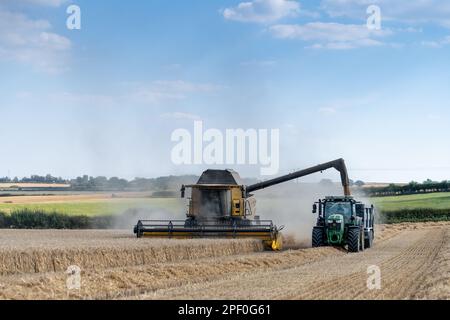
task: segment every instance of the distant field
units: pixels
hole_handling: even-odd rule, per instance
[[[24,188],[69,188],[71,184],[55,184],[37,183],[0,183],[0,189],[7,188],[15,187]]]
[[[450,191],[445,193],[432,193],[428,194],[408,195],[399,196],[381,197],[371,198],[371,201],[380,209],[386,211],[394,211],[408,209],[450,209]]]
[[[73,215],[100,216],[103,215],[120,214],[130,209],[162,210],[177,213],[185,212],[183,203],[180,199],[170,198],[112,198],[111,195],[107,196],[103,194],[98,195],[70,196],[34,196],[12,197],[4,197],[0,198],[0,211],[6,212],[10,212],[15,210],[26,209],[34,210],[38,209],[48,212],[55,212]]]
[[[7,213],[16,210],[27,209],[34,210],[38,209],[47,212],[55,212],[73,215],[100,216],[105,215],[120,214],[130,209],[143,209],[151,211],[159,210],[172,213],[176,217],[183,217],[185,210],[185,203],[177,198],[150,198],[148,193],[134,193],[115,194],[114,196],[110,193],[86,193],[88,194],[69,195],[65,194],[40,196],[26,196],[0,197],[0,210]],[[426,194],[371,198],[370,202],[374,204],[382,211],[396,212],[405,210],[424,209],[433,210],[450,209],[450,192],[448,193],[436,193]],[[258,201],[259,212],[263,217],[272,218],[271,214],[272,208],[277,206],[278,202],[276,199],[268,199],[260,198]],[[277,220],[285,220],[281,217],[291,217],[289,209],[285,209],[286,211],[281,215],[277,216]]]

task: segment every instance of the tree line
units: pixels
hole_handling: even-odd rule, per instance
[[[198,180],[198,176],[193,175],[175,176],[169,176],[154,178],[136,178],[130,181],[122,178],[114,177],[109,178],[102,176],[94,177],[85,175],[69,181],[73,190],[82,191],[129,191],[144,191],[149,190],[156,191],[179,190],[182,184],[193,184]]]
[[[86,175],[80,176],[73,179],[64,179],[60,177],[54,177],[49,174],[45,176],[33,175],[29,177],[20,178],[16,177],[14,178],[4,177],[0,178],[0,183],[8,183],[12,184],[29,183],[62,184],[70,185],[70,190],[79,191],[144,191],[148,190],[157,191],[178,190],[182,184],[193,184],[198,180],[198,176],[193,175],[175,176],[170,176],[154,178],[136,178],[130,181],[122,178],[99,176],[95,177]]]
[[[87,175],[80,176],[73,179],[65,179],[48,174],[44,176],[34,175],[28,177],[18,178],[0,177],[0,183],[8,183],[12,184],[29,183],[62,184],[70,185],[70,190],[79,191],[158,191],[175,191],[179,189],[182,184],[193,184],[197,181],[199,177],[195,175],[169,176],[154,178],[135,178],[131,180],[115,177],[111,177],[99,176],[95,177]],[[438,192],[450,192],[450,180],[446,180],[439,182],[428,179],[422,183],[413,181],[405,185],[393,184],[383,187],[376,186],[370,187],[360,180],[356,181],[350,181],[350,185],[369,196],[388,196]],[[320,185],[334,185],[333,181],[328,179],[324,179],[319,182]],[[257,183],[257,179],[243,179],[245,184]]]
[[[49,174],[45,175],[47,176],[32,175],[29,177],[24,177],[19,179],[18,177],[11,178],[7,177],[0,177],[0,183],[44,183],[53,184],[51,183],[63,184],[68,183],[68,181],[60,177],[55,177]]]
[[[446,180],[439,182],[428,179],[422,183],[420,183],[413,181],[405,185],[391,184],[385,187],[368,187],[364,189],[364,193],[370,196],[391,196],[400,195],[419,194],[423,193],[444,192],[450,192],[450,180]]]

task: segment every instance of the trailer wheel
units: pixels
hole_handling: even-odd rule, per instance
[[[347,238],[348,250],[350,252],[358,252],[360,247],[360,237],[361,239],[360,233],[360,229],[358,228],[352,228],[348,230],[348,240]]]
[[[312,233],[312,247],[320,247],[324,245],[324,232],[323,228],[320,228],[314,227]]]
[[[361,228],[360,231],[360,251],[364,251],[365,249],[365,233],[363,228]]]
[[[373,244],[373,230],[372,230],[368,232],[368,239],[365,239],[365,247],[367,248],[371,248]]]

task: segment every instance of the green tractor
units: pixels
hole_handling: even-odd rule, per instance
[[[373,204],[369,207],[362,203],[357,201],[352,196],[344,196],[342,197],[328,197],[313,204],[313,213],[318,215],[317,223],[312,232],[312,247],[331,246],[339,246],[343,247],[347,246],[348,252],[358,252],[372,247],[374,238],[374,216],[375,212]]]

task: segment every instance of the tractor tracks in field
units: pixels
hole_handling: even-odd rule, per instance
[[[335,273],[330,280],[326,279],[317,283],[314,291],[308,290],[300,294],[292,294],[289,298],[305,299],[411,299],[417,292],[420,285],[423,281],[423,277],[427,274],[443,244],[445,230],[418,232],[398,241],[391,241],[371,252],[361,253],[361,261],[345,261],[350,272]],[[367,268],[371,266],[377,266],[381,273],[381,289],[371,289],[367,287],[368,274]],[[410,244],[404,244],[411,240]]]
[[[444,236],[444,243],[441,249],[438,253],[435,260],[434,260],[427,273],[422,276],[422,280],[416,292],[412,297],[414,299],[450,299],[450,229],[447,230]]]

